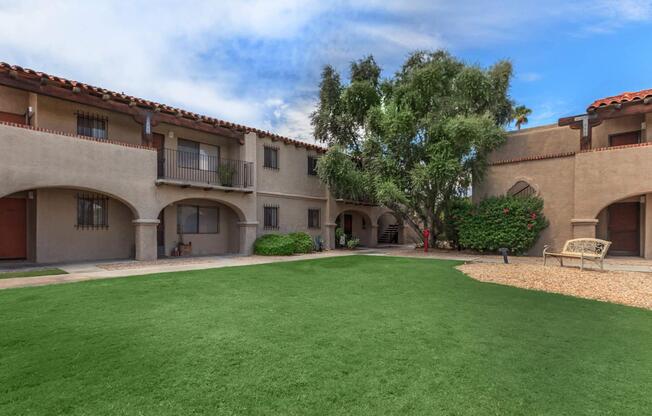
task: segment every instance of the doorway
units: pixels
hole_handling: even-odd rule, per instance
[[[0,259],[25,259],[27,256],[27,220],[26,199],[22,198],[0,198]]]
[[[640,202],[622,202],[613,204],[608,207],[608,238],[612,243],[610,253],[615,255],[640,256]]]

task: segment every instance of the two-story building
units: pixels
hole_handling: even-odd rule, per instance
[[[559,249],[567,239],[582,237],[595,237],[613,241],[609,254],[639,256],[652,259],[652,104],[652,89],[597,100],[588,107],[586,114],[559,119],[557,124],[516,131],[509,134],[506,143],[490,155],[490,165],[482,181],[473,185],[473,200],[478,201],[488,196],[505,194],[518,195],[538,194],[544,201],[544,212],[551,225],[544,231],[530,254],[540,255],[544,245],[549,244]]]
[[[403,241],[403,226],[386,208],[334,198],[315,174],[315,163],[325,149],[319,146],[165,105],[8,64],[0,63],[0,260],[23,259],[39,263],[130,258],[149,260],[171,255],[182,245],[193,255],[240,253],[249,254],[256,238],[265,233],[303,231],[322,238],[327,248],[335,248],[335,225],[341,226],[347,234],[358,236],[364,245],[373,246],[380,240]]]

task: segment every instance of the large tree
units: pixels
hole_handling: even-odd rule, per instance
[[[352,199],[370,198],[396,212],[416,230],[430,229],[433,240],[444,231],[446,215],[454,200],[468,193],[472,178],[480,178],[486,166],[488,153],[502,143],[505,137],[504,127],[514,118],[514,104],[508,93],[512,71],[510,62],[500,61],[488,68],[465,64],[444,51],[412,53],[393,77],[381,81],[381,70],[371,55],[351,64],[349,85],[343,85],[339,75],[331,66],[326,66],[322,74],[319,105],[311,117],[316,139],[329,145],[329,150],[318,164],[319,175],[337,197]]]

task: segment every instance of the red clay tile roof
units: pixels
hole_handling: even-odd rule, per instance
[[[11,65],[4,62],[0,62],[0,71],[21,73],[28,76],[34,76],[42,79],[45,78],[53,84],[64,88],[68,88],[72,89],[76,87],[99,96],[107,96],[112,99],[134,102],[139,106],[151,108],[163,112],[203,121],[203,122],[238,131],[254,132],[261,137],[267,137],[300,147],[305,147],[320,152],[325,152],[327,149],[321,146],[293,139],[263,130],[202,115],[174,107],[148,100],[112,91],[52,75],[15,65]]]
[[[603,98],[597,100],[592,103],[588,108],[589,110],[613,104],[623,103],[630,102],[638,100],[642,100],[648,97],[652,96],[652,89],[646,89],[636,92],[625,92],[621,94],[615,96]]]

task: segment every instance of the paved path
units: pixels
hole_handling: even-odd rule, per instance
[[[0,289],[5,289],[75,282],[168,272],[173,272],[261,264],[280,262],[343,256],[358,254],[399,256],[420,258],[447,259],[467,262],[494,263],[502,263],[502,257],[493,255],[481,255],[435,250],[427,253],[408,247],[390,247],[386,248],[366,249],[353,251],[337,250],[303,255],[289,256],[224,256],[166,259],[149,262],[141,262],[133,261],[80,263],[55,266],[69,273],[61,275],[15,278],[0,279]],[[652,261],[635,258],[608,258],[605,262],[605,270],[622,271],[652,272]],[[510,257],[510,262],[517,264],[541,264],[541,257]]]

